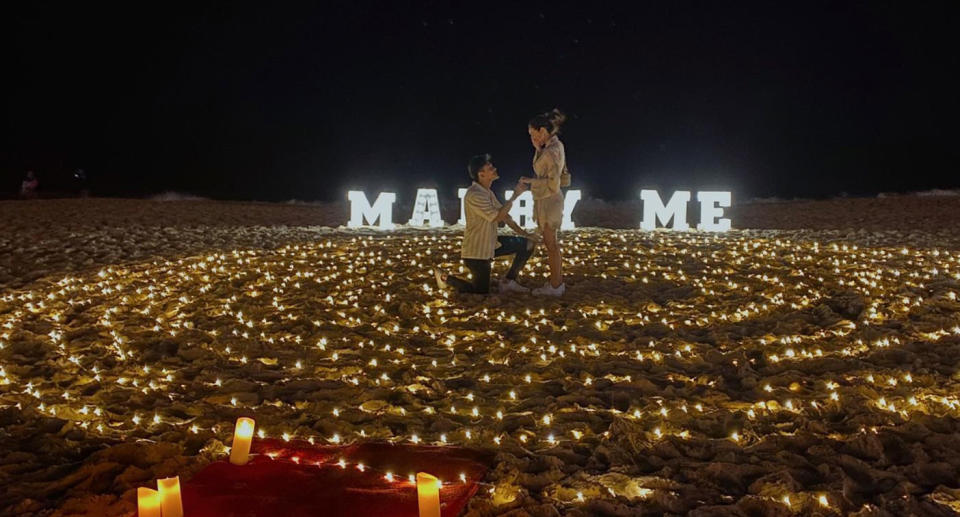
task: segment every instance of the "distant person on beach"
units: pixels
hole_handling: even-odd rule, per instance
[[[530,291],[517,282],[517,276],[533,252],[536,242],[535,236],[530,235],[509,217],[509,210],[516,198],[529,188],[524,184],[518,184],[512,197],[504,205],[500,203],[490,188],[492,184],[499,176],[489,154],[474,156],[468,164],[468,173],[473,182],[464,196],[464,208],[466,222],[461,252],[462,261],[472,274],[472,280],[466,280],[435,270],[435,279],[440,290],[452,286],[461,293],[487,294],[490,290],[491,263],[496,256],[514,255],[511,267],[499,283],[499,293]],[[499,222],[504,222],[521,236],[497,236]]]
[[[89,196],[89,190],[87,186],[87,175],[83,168],[78,168],[74,171],[73,178],[75,186],[75,191],[78,197],[84,198]]]
[[[39,185],[39,182],[33,170],[27,171],[25,179],[21,182],[20,196],[25,199],[31,199],[36,198]]]
[[[542,287],[533,290],[534,295],[561,296],[565,293],[565,284],[563,279],[561,253],[558,236],[563,215],[564,197],[560,186],[569,186],[569,175],[567,171],[564,146],[558,137],[559,128],[567,118],[560,110],[555,109],[549,112],[536,115],[528,122],[528,131],[531,142],[536,151],[533,160],[534,178],[522,177],[519,182],[529,184],[534,200],[534,219],[537,223],[544,245],[547,249],[550,278]]]

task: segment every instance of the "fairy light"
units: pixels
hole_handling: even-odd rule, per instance
[[[603,426],[622,420],[645,440],[705,440],[703,419],[736,422],[725,447],[739,448],[790,435],[780,427],[787,417],[798,427],[816,421],[840,441],[851,436],[825,414],[865,414],[865,433],[920,416],[959,416],[960,402],[942,373],[876,362],[872,352],[900,348],[922,339],[933,343],[960,335],[960,318],[926,308],[957,300],[953,288],[935,283],[937,274],[957,279],[958,261],[952,252],[907,248],[888,249],[765,237],[745,232],[717,235],[582,231],[565,235],[565,258],[571,278],[601,278],[642,289],[665,284],[689,286],[693,295],[662,305],[646,299],[639,305],[602,294],[585,301],[574,296],[543,308],[520,304],[481,309],[431,289],[410,291],[408,283],[431,282],[425,271],[437,267],[455,271],[459,239],[443,234],[418,235],[416,240],[351,235],[269,250],[235,250],[100,270],[1,295],[7,312],[0,313],[0,404],[72,421],[76,431],[115,439],[142,438],[156,440],[175,429],[227,444],[223,422],[244,411],[258,418],[257,436],[339,445],[374,439],[399,443],[493,447],[521,444],[535,456],[551,448],[593,447],[615,435]],[[851,291],[864,301],[862,314],[804,331],[769,329],[764,336],[738,331],[787,311],[809,314],[836,290]],[[140,332],[179,343],[181,355],[196,354],[212,365],[194,378],[166,362],[153,362],[142,352]],[[39,337],[59,369],[56,383],[7,353],[22,331],[42,327]],[[727,368],[752,368],[756,380],[733,395],[725,377],[701,365],[715,357]],[[661,396],[640,396],[614,403],[608,395],[647,379],[672,386]],[[316,437],[298,420],[306,411],[329,415]],[[315,399],[306,387],[313,381],[343,392],[336,400]],[[134,394],[153,403],[123,408],[103,401]],[[651,329],[657,326],[657,338],[624,339],[624,329]],[[823,357],[840,365],[822,373],[811,365]],[[73,328],[90,327],[97,339],[66,331],[68,320]],[[545,272],[545,260],[531,260],[531,276]],[[709,343],[689,338],[706,330],[717,338]],[[295,308],[306,304],[314,311],[309,318]],[[92,379],[100,388],[95,393],[82,387]],[[90,319],[72,319],[80,306]],[[184,422],[183,405],[194,406]]]

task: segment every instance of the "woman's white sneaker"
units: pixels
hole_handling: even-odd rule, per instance
[[[542,287],[533,290],[533,294],[539,296],[562,296],[565,292],[565,283],[562,283],[557,287],[550,286],[549,282]]]

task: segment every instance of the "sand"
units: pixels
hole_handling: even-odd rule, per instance
[[[902,197],[743,205],[729,211],[737,230],[721,235],[629,230],[640,217],[636,204],[583,201],[573,217],[584,228],[565,235],[569,293],[562,299],[442,294],[430,282],[432,268],[458,270],[456,230],[382,233],[331,228],[346,222],[346,204],[322,205],[85,199],[0,203],[0,505],[9,515],[129,515],[135,510],[135,489],[165,475],[189,476],[212,459],[222,458],[237,415],[253,414],[266,434],[332,443],[359,440],[417,441],[490,448],[498,461],[466,515],[633,515],[638,514],[746,515],[837,514],[890,515],[949,515],[960,508],[957,358],[960,354],[958,198]],[[546,270],[537,256],[522,281],[536,286]]]

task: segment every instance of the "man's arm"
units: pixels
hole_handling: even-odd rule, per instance
[[[511,208],[514,201],[518,195],[516,192],[514,195],[502,205],[497,214],[496,220],[499,222],[503,222],[509,220],[509,212]]]
[[[498,209],[486,196],[474,195],[468,192],[464,200],[465,206],[488,221],[493,221],[502,222],[509,219],[509,212],[515,199],[530,187],[518,184],[517,189],[509,200]]]
[[[509,227],[514,230],[517,234],[525,236],[528,234],[522,227],[511,218],[507,218],[504,222]]]
[[[499,221],[501,216],[502,209],[498,209],[489,199],[479,195],[476,195],[472,192],[468,192],[463,200],[468,213],[475,213],[479,215],[486,221]]]
[[[511,218],[506,218],[505,223],[519,235],[535,242],[539,242],[539,239],[536,235],[529,232],[523,228]]]
[[[504,222],[511,221],[509,214],[512,205],[516,199],[530,188],[528,185],[518,182],[510,199],[509,199],[503,204],[498,213],[497,220],[499,222]]]

